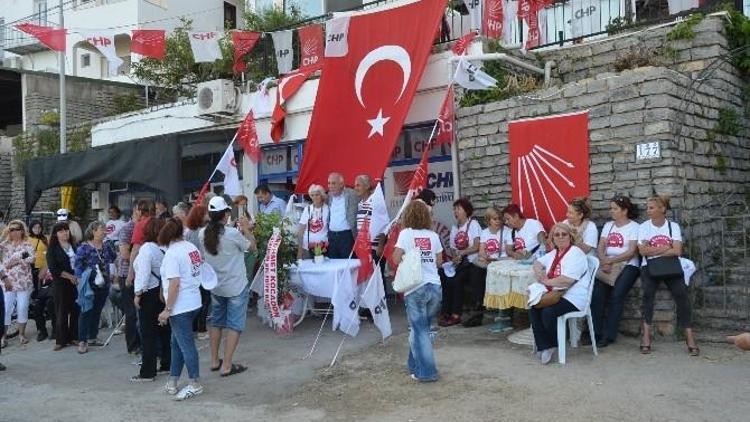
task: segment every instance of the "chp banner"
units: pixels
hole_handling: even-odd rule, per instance
[[[246,69],[247,65],[244,60],[244,56],[251,52],[259,39],[262,33],[249,31],[233,31],[231,35],[234,48],[233,67],[233,72],[236,74],[244,72]]]
[[[538,219],[547,230],[556,222],[564,220],[568,204],[573,198],[588,196],[590,191],[589,180],[589,156],[588,111],[578,113],[512,121],[508,124],[510,151],[512,201],[519,205],[524,215]]]
[[[143,30],[133,30],[131,37],[131,52],[144,56],[160,60],[164,58],[166,50],[165,30]]]
[[[50,49],[61,52],[65,52],[66,48],[66,29],[62,28],[56,28],[32,24],[30,23],[22,23],[14,26],[19,30],[33,36]]]
[[[188,31],[188,35],[195,63],[208,62],[213,62],[216,60],[222,59],[222,54],[219,43],[221,33],[213,31],[205,32]]]
[[[81,32],[82,37],[90,44],[96,48],[107,59],[110,76],[118,73],[119,66],[125,61],[117,56],[115,45],[115,36],[114,32]]]
[[[348,42],[348,53],[342,57],[327,57],[324,63],[297,186],[297,192],[305,192],[312,182],[325,185],[329,173],[336,170],[348,181],[352,182],[357,174],[368,174],[374,179],[381,179],[409,109],[429,56],[435,31],[442,16],[445,4],[441,1],[419,1],[402,6],[380,11],[353,15],[345,38]]]
[[[271,33],[274,46],[279,75],[283,75],[290,72],[293,67],[292,38],[293,30],[288,30],[286,31],[280,31]]]
[[[224,174],[224,193],[233,197],[241,194],[242,192],[240,184],[238,170],[233,147],[234,142],[231,142],[220,159],[216,169]]]
[[[482,11],[483,21],[483,32],[487,38],[494,39],[499,39],[503,37],[504,10],[503,6],[504,0],[487,0]]]
[[[319,67],[321,66],[324,52],[323,47],[323,27],[319,24],[303,27],[298,30],[300,54],[300,68]]]

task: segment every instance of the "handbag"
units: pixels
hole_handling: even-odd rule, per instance
[[[646,270],[651,278],[657,280],[661,280],[684,277],[682,266],[677,256],[671,256],[667,257],[658,257],[647,260]],[[667,221],[669,231],[670,239],[672,238],[671,222]]]
[[[557,304],[563,296],[566,290],[553,290],[543,294],[539,302],[533,306],[535,309],[539,309],[551,306]]]
[[[415,247],[407,251],[403,256],[402,261],[399,265],[393,282],[393,289],[398,293],[404,293],[412,290],[422,284],[422,266],[420,250]],[[413,232],[411,232],[412,236],[412,244],[414,243],[413,236]]]
[[[604,272],[600,266],[597,272],[595,277],[599,280],[610,286],[614,286],[618,277],[625,267],[627,262],[616,262],[618,263],[613,263],[610,272]]]

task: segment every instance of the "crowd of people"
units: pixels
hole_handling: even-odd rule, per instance
[[[141,368],[131,382],[153,382],[158,373],[170,372],[165,390],[181,401],[203,393],[195,338],[211,340],[210,370],[229,377],[248,369],[233,360],[245,324],[256,260],[248,259],[257,249],[247,197],[241,195],[233,199],[217,195],[192,207],[181,202],[169,210],[164,202],[141,199],[134,204],[131,218],[125,222],[118,207],[109,208],[109,222],[91,222],[82,233],[62,208],[48,238],[40,222],[32,222],[30,231],[20,219],[9,222],[0,240],[2,290],[4,297],[0,302],[7,330],[14,312],[21,344],[27,343],[26,324],[32,302],[38,341],[53,338],[55,352],[74,345],[80,355],[103,344],[98,335],[102,312],[108,299],[123,314],[126,351],[141,355]],[[471,201],[462,197],[453,203],[455,221],[446,245],[437,235],[432,210],[437,198],[427,189],[403,209],[399,232],[390,231],[395,247],[386,255],[386,233],[372,237],[372,256],[384,272],[386,260],[397,265],[410,250],[420,251],[422,282],[403,294],[410,329],[408,367],[412,378],[423,383],[439,379],[433,351],[434,326],[480,326],[485,318],[484,300],[488,265],[501,260],[528,261],[550,304],[533,306],[528,312],[538,357],[543,364],[550,363],[557,345],[557,316],[587,308],[590,296],[597,345],[602,348],[616,341],[625,298],[640,275],[643,293],[641,353],[651,353],[654,298],[657,284],[663,281],[671,291],[677,305],[678,325],[685,329],[689,354],[699,354],[691,328],[691,312],[685,283],[678,277],[663,278],[648,272],[651,258],[682,255],[680,225],[666,219],[669,198],[657,195],[646,201],[647,221],[637,224],[638,209],[626,196],[616,196],[610,203],[611,218],[599,232],[591,217],[591,206],[585,198],[571,201],[565,221],[553,225],[548,236],[541,222],[525,216],[517,204],[486,208],[481,225]],[[311,258],[317,246],[324,245],[328,258],[351,258],[358,231],[374,210],[370,198],[375,187],[369,175],[356,176],[350,189],[340,173],[330,173],[327,187],[312,185],[297,225],[298,259]],[[285,214],[286,204],[264,185],[254,189],[260,212]],[[519,309],[499,312],[490,330],[497,333],[510,329]],[[588,257],[598,257],[600,267],[592,287]],[[180,389],[178,382],[185,367],[189,383]],[[47,329],[47,319],[51,319],[51,334]],[[8,344],[3,332],[2,345]]]

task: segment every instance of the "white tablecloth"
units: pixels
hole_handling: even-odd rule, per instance
[[[528,294],[527,287],[536,281],[533,271],[532,265],[515,260],[508,260],[494,261],[488,265],[486,281],[486,291],[484,301],[485,308],[500,309],[508,309],[513,307],[523,309],[527,308]]]

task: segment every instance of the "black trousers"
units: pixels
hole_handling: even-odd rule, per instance
[[[558,346],[557,337],[557,318],[567,313],[579,310],[571,303],[562,297],[557,304],[540,309],[532,308],[529,309],[529,316],[537,350],[541,351]]]
[[[641,272],[642,304],[642,313],[644,321],[648,324],[651,324],[653,319],[654,303],[658,282],[663,281],[669,289],[676,304],[677,318],[677,326],[680,328],[692,328],[691,313],[687,287],[682,276],[670,279],[660,280],[655,280],[650,278],[646,265]]]
[[[487,269],[472,264],[471,268],[470,283],[472,305],[475,311],[481,309],[483,305],[486,288],[486,283]]]
[[[454,277],[447,277],[441,269],[439,273],[441,277],[442,295],[441,313],[450,315],[451,314],[462,315],[463,310],[464,288],[471,283],[472,272],[473,264],[463,264],[457,269]]]
[[[354,238],[350,229],[345,231],[337,232],[328,231],[329,246],[327,256],[332,259],[347,259],[351,253],[354,246]]]
[[[605,339],[610,342],[616,341],[617,335],[625,301],[637,278],[640,272],[638,267],[627,264],[617,278],[614,287],[596,279],[592,296],[591,308],[592,316],[596,339],[599,340]]]
[[[199,287],[201,296],[201,307],[198,313],[197,313],[193,322],[193,332],[205,333],[207,330],[207,318],[209,314],[211,301],[211,295],[210,291],[204,289],[203,287]]]
[[[51,320],[51,322],[53,333],[56,332],[56,319],[53,296],[54,294],[54,287],[49,287],[45,288],[40,288],[33,303],[34,309],[34,317],[37,331],[41,333],[47,333],[46,322],[48,316]]]
[[[78,332],[79,307],[75,302],[77,295],[76,287],[66,279],[55,279],[53,282],[53,295],[55,310],[56,335],[55,340],[58,345],[66,345],[77,340]]]
[[[130,352],[136,351],[140,346],[140,338],[138,330],[138,316],[137,311],[134,305],[134,286],[126,287],[125,284],[124,279],[121,279],[121,304],[122,310],[125,316],[125,334],[127,351]]]
[[[163,311],[164,305],[159,298],[161,288],[157,287],[147,291],[141,296],[140,305],[140,309],[138,312],[141,331],[141,342],[142,364],[140,370],[140,377],[145,378],[152,378],[156,376],[157,368],[157,353],[159,354],[160,366],[163,370],[169,370],[171,358],[171,349],[170,345],[171,333],[169,325],[164,326],[160,326],[158,322],[158,314]]]

